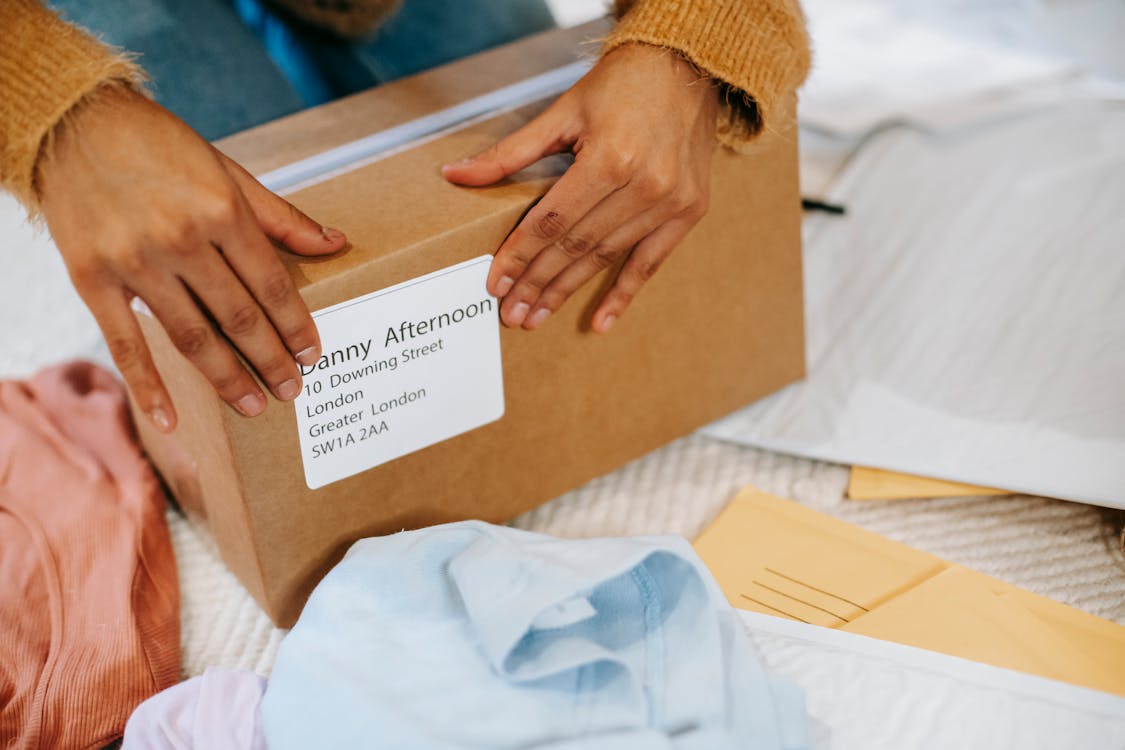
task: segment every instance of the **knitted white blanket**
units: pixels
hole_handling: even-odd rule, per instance
[[[728,444],[697,435],[682,439],[515,520],[521,528],[572,537],[650,533],[678,533],[690,538],[698,534],[741,487],[750,483],[767,492],[792,499],[932,553],[1125,625],[1125,559],[1102,510],[1089,506],[1026,496],[859,503],[843,499],[847,468]],[[0,195],[0,260],[7,272],[0,277],[0,377],[23,377],[46,365],[80,356],[109,364],[104,344],[89,314],[71,288],[50,238],[30,232],[17,205]],[[200,673],[208,666],[244,667],[268,674],[281,635],[219,559],[209,539],[172,510],[168,516],[179,565],[183,623],[183,673],[188,676]]]
[[[635,534],[676,533],[692,538],[701,531],[741,487],[750,483],[767,492],[792,499],[887,536],[1125,625],[1125,562],[1115,535],[1098,508],[1028,496],[861,502],[843,499],[847,468],[724,443],[697,435],[679,440],[513,521],[517,527],[568,537]],[[180,569],[183,622],[183,674],[195,675],[212,665],[249,668],[268,675],[284,630],[276,629],[217,556],[209,540],[174,511],[168,514]]]

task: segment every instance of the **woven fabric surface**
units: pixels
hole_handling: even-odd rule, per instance
[[[750,483],[764,491],[795,500],[868,529],[1125,625],[1125,558],[1103,510],[1090,506],[1027,496],[863,502],[844,500],[848,468],[735,445],[695,435],[679,440],[559,498],[513,522],[521,528],[571,537],[644,533],[676,533],[692,538],[701,531],[741,487]],[[0,353],[0,375],[20,378],[64,358],[85,357],[109,366],[108,353],[91,316],[71,288],[59,256],[46,234],[31,231],[14,199],[0,195],[0,256],[9,272],[0,282],[0,316],[7,325]],[[268,675],[284,631],[275,628],[218,557],[210,538],[172,510],[167,514],[178,563],[182,603],[183,675],[193,677],[209,666],[246,668]]]
[[[696,435],[681,439],[514,520],[516,527],[567,537],[664,533],[694,537],[713,519],[740,488],[749,484],[1030,590],[1125,625],[1125,561],[1112,527],[1100,509],[1090,506],[1027,496],[860,502],[843,499],[848,468],[730,444]],[[210,666],[246,668],[268,675],[285,630],[276,629],[221,561],[208,537],[173,510],[168,516],[179,564],[183,619],[183,674],[192,677]]]

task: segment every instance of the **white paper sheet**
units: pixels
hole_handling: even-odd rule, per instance
[[[703,430],[708,435],[792,454],[1125,508],[1125,111],[1087,104],[1064,111],[1000,123],[938,139],[901,129],[881,134],[858,155],[830,197],[848,206],[847,217],[817,219],[809,227],[805,252],[808,378]]]
[[[805,4],[815,53],[812,73],[801,94],[800,113],[802,122],[837,134],[857,135],[885,123],[902,121],[925,127],[942,127],[961,122],[979,113],[979,98],[1034,84],[1042,85],[1074,71],[1077,67],[1065,57],[1002,44],[995,35],[970,35],[942,27],[932,18],[918,18],[911,8],[886,0],[807,0]],[[970,108],[962,114],[961,105]]]
[[[808,710],[814,721],[815,747],[836,750],[944,750],[951,748],[974,750],[1085,748],[1115,748],[1125,746],[1125,699],[933,652],[751,612],[739,613],[770,670],[798,683],[805,689]]]
[[[46,229],[37,230],[28,223],[25,210],[9,195],[0,191],[0,263],[5,271],[0,283],[0,321],[4,325],[0,337],[0,377],[24,377],[43,367],[67,358],[87,358],[106,365],[111,361],[105,344],[93,318],[72,287],[64,264]]]

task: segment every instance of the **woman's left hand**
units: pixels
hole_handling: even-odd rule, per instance
[[[549,155],[573,150],[575,162],[511,233],[496,253],[487,281],[488,291],[502,299],[501,317],[505,325],[535,330],[591,277],[627,256],[613,285],[600,302],[590,323],[595,331],[606,332],[687,233],[707,212],[710,163],[714,148],[718,100],[716,86],[676,52],[634,42],[610,51],[578,83],[533,121],[474,157],[445,166],[442,173],[450,182],[471,187],[492,184]]]

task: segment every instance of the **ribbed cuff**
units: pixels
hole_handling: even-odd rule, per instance
[[[604,52],[630,42],[638,42],[676,50],[696,66],[724,85],[725,95],[718,125],[720,141],[736,147],[751,139],[764,128],[779,125],[772,121],[777,112],[786,110],[779,103],[792,96],[807,74],[809,67],[809,44],[803,15],[796,0],[637,0],[632,3],[618,2],[617,7],[625,13],[605,41]]]
[[[35,215],[38,209],[35,181],[36,166],[41,155],[49,148],[55,126],[74,106],[109,82],[139,87],[144,78],[142,70],[126,56],[62,20],[35,0],[1,0],[0,5],[0,27],[5,29],[4,44],[0,46],[0,186],[12,193]]]

